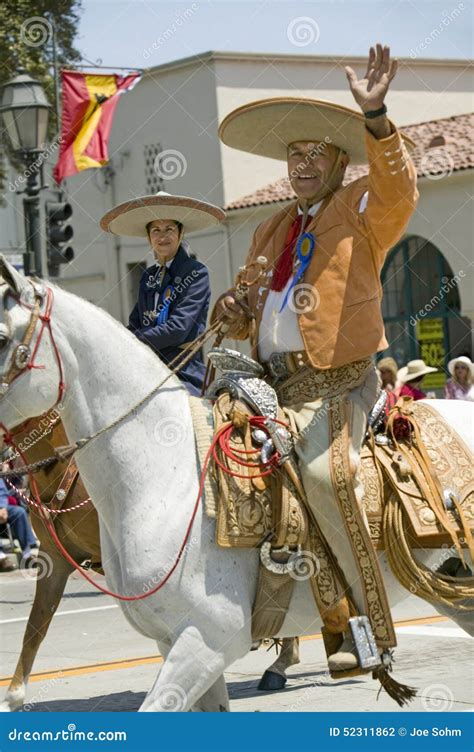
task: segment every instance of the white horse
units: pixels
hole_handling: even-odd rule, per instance
[[[187,393],[174,376],[130,417],[110,428],[76,453],[78,468],[99,515],[102,558],[108,588],[127,596],[146,593],[158,583],[176,560],[198,494],[199,471]],[[188,710],[221,711],[230,708],[223,672],[251,649],[251,613],[257,585],[258,550],[220,549],[215,542],[215,524],[199,507],[194,523],[190,542],[175,572],[160,591],[144,600],[119,603],[133,628],[156,641],[165,663],[139,710],[146,711]],[[64,374],[65,388],[61,414],[69,440],[73,443],[115,422],[169,374],[167,367],[117,321],[90,303],[52,286],[54,297],[51,319],[52,337],[45,328],[32,364],[13,380],[0,400],[0,424],[8,431],[28,418],[46,412],[57,401],[59,377],[58,353]],[[15,348],[22,342],[32,313],[24,304],[32,285],[0,256],[0,273],[4,281],[0,288],[0,381],[6,382]],[[320,629],[321,624],[308,581],[296,582],[290,609],[279,636],[308,635]],[[449,418],[450,423],[467,441],[466,406],[433,401],[432,405]],[[386,562],[382,562],[387,590],[392,606],[407,595],[393,578]],[[24,699],[25,687],[6,699],[6,708],[17,708]],[[38,321],[30,346],[34,349],[42,324]]]

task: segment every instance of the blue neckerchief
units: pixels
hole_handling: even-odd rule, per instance
[[[305,232],[298,240],[296,249],[297,261],[299,265],[291,284],[288,289],[280,309],[278,313],[281,313],[287,305],[289,297],[297,283],[303,276],[311,260],[315,246],[315,239],[313,234],[309,232]]]

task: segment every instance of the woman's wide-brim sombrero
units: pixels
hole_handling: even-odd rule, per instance
[[[342,149],[349,155],[351,162],[355,164],[367,162],[365,142],[366,128],[366,120],[362,114],[344,106],[323,100],[289,97],[280,97],[255,101],[237,108],[226,116],[219,128],[219,135],[224,144],[248,153],[280,160],[286,160],[288,144],[298,141],[331,143]],[[403,138],[408,149],[414,148],[414,142],[402,133]]]
[[[119,204],[104,215],[100,221],[101,228],[105,231],[120,235],[134,237],[147,237],[146,227],[149,222],[159,219],[170,219],[180,222],[183,226],[185,233],[192,233],[220,223],[225,219],[225,212],[217,206],[189,197],[177,196],[161,192],[157,194],[141,197]]]
[[[397,376],[399,382],[406,383],[413,380],[438,371],[436,367],[427,366],[424,361],[420,359],[416,359],[409,362],[406,366],[399,369]]]

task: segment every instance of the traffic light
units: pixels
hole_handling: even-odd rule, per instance
[[[73,236],[73,227],[66,222],[72,217],[72,205],[66,201],[47,201],[45,205],[47,237],[47,263],[49,276],[59,276],[60,265],[72,261],[74,257],[74,252],[71,246],[67,245]]]

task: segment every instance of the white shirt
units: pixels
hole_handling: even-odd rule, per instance
[[[288,290],[293,280],[294,275],[292,275],[284,289],[280,291],[269,290],[265,303],[259,330],[259,337],[258,350],[260,360],[264,362],[268,360],[271,354],[277,352],[283,352],[300,351],[305,349],[299,326],[297,313],[287,304],[281,314],[279,312]],[[322,200],[309,208],[308,214],[314,218],[322,203]],[[302,210],[298,206],[298,215],[303,214]]]
[[[269,290],[265,303],[260,326],[258,348],[259,357],[262,362],[267,361],[272,353],[283,352],[301,351],[305,349],[298,322],[298,314],[287,304],[281,314],[279,312],[288,290],[293,280],[294,273],[284,289],[280,291]],[[367,205],[368,192],[364,192],[359,205],[359,213],[363,213]],[[314,218],[322,203],[322,200],[309,208],[308,214]],[[298,215],[304,214],[302,210],[298,205]]]

